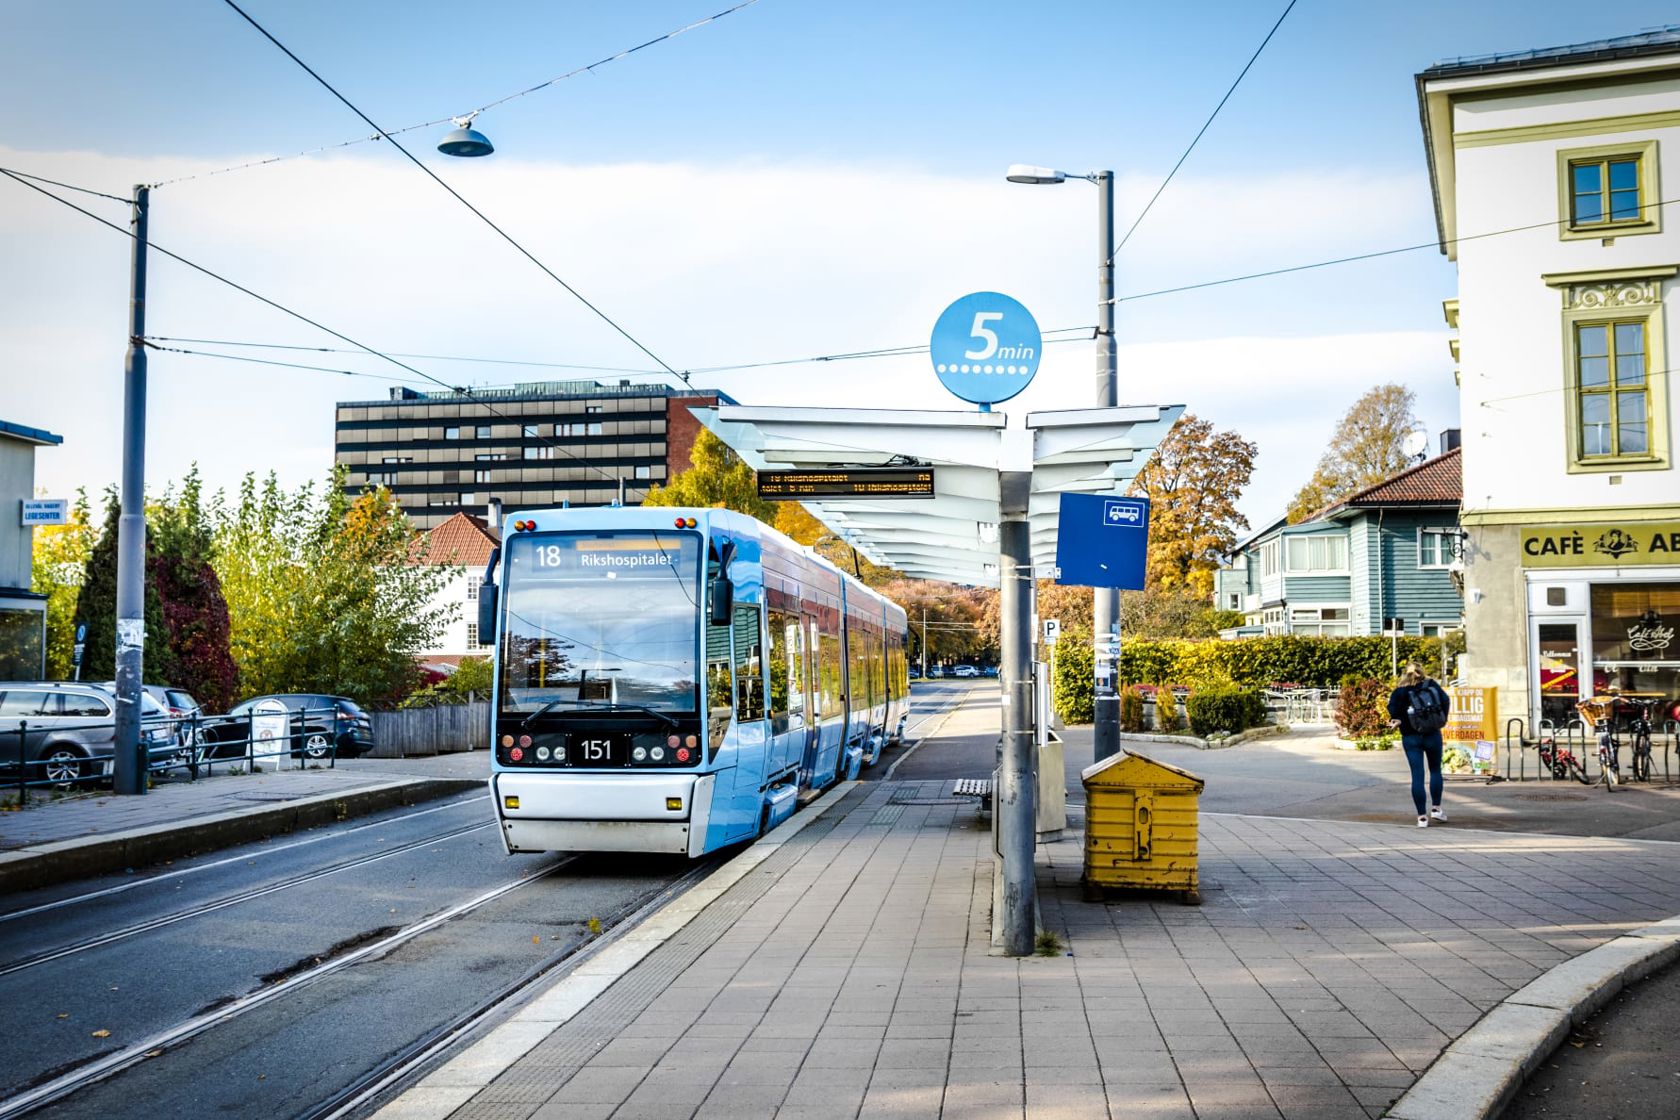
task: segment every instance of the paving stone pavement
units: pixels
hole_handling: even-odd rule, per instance
[[[1447,1044],[1502,998],[1553,965],[1641,924],[1680,912],[1673,846],[1658,843],[1204,814],[1201,825],[1202,907],[1141,895],[1101,904],[1081,901],[1078,815],[1065,840],[1039,849],[1043,924],[1062,938],[1066,954],[1017,960],[990,954],[991,837],[973,801],[951,797],[949,780],[865,784],[713,904],[694,925],[652,954],[455,1112],[456,1120],[753,1120],[872,1120],[876,1118],[1317,1118],[1378,1117]]]

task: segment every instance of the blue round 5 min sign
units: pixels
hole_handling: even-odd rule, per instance
[[[1033,316],[1021,303],[999,292],[975,292],[955,301],[938,317],[931,336],[930,355],[940,382],[958,398],[985,406],[1007,400],[1025,390],[1037,372],[1042,348],[1041,332]]]

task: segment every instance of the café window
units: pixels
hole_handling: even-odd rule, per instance
[[[1595,692],[1615,690],[1625,697],[1647,696],[1665,698],[1670,706],[1680,698],[1680,592],[1680,583],[1617,583],[1591,587],[1591,625]]]

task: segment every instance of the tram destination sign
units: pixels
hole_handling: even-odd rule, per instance
[[[893,499],[898,498],[930,499],[935,497],[933,468],[881,467],[877,468],[811,469],[757,472],[758,496],[768,500],[787,500],[833,498]]]

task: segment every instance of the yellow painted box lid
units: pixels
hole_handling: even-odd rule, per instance
[[[1082,783],[1087,789],[1119,787],[1165,789],[1199,793],[1205,787],[1204,779],[1185,770],[1131,751],[1123,750],[1083,770],[1081,775]]]

